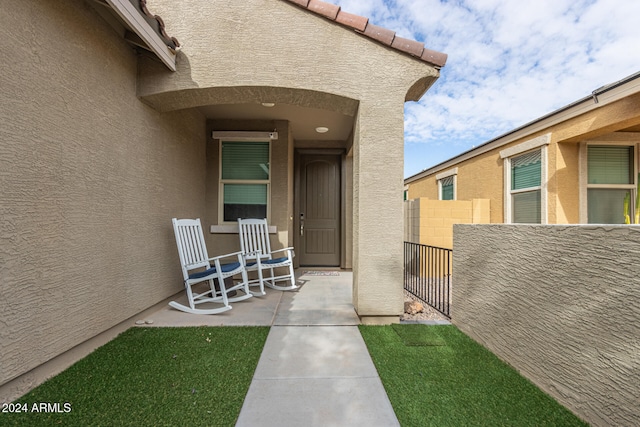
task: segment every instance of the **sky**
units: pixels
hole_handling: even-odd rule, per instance
[[[640,0],[325,0],[341,6],[344,11],[368,17],[371,23],[393,30],[399,36],[424,42],[426,48],[448,54],[448,59],[440,77],[419,102],[405,103],[405,178],[418,173],[587,96],[597,89],[640,71]]]

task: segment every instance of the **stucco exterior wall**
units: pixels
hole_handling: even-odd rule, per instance
[[[87,3],[69,0],[43,1],[3,0],[0,16],[0,35],[5,42],[0,77],[3,93],[0,108],[0,354],[0,385],[178,292],[183,288],[170,218],[205,215],[205,119],[194,110],[160,114],[142,103],[136,97],[137,59],[132,49]]]
[[[639,387],[640,380],[640,268],[637,259],[640,248],[640,228],[624,226],[454,225],[454,256],[452,321],[460,329],[485,346],[575,413],[594,426],[640,425]]]
[[[403,189],[403,107],[408,90],[419,80],[436,78],[439,74],[434,68],[383,46],[318,16],[303,11],[288,2],[256,0],[239,2],[234,0],[208,2],[197,0],[154,0],[154,7],[165,20],[172,23],[172,31],[184,46],[178,58],[178,71],[171,75],[156,72],[157,63],[142,62],[138,91],[143,100],[161,111],[177,110],[201,105],[259,101],[261,94],[268,93],[271,102],[323,108],[356,117],[353,147],[353,253],[354,285],[361,288],[354,293],[354,305],[361,316],[399,316],[403,310],[402,285],[402,202],[397,196]]]

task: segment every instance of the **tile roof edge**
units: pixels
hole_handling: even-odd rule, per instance
[[[139,9],[148,19],[157,21],[157,28],[154,29],[167,45],[170,49],[174,51],[181,46],[178,40],[174,37],[169,36],[166,32],[165,27],[165,23],[161,17],[150,12],[147,7],[147,0],[138,0]]]
[[[445,65],[447,60],[448,55],[440,52],[425,48],[423,43],[415,40],[398,37],[394,31],[370,23],[368,18],[343,11],[340,6],[320,0],[282,0],[288,3],[295,5],[302,9],[323,17],[332,21],[344,27],[349,28],[375,41],[400,52],[407,54],[418,60],[429,64],[439,69]]]

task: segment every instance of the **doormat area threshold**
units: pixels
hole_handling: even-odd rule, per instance
[[[340,273],[337,271],[322,271],[312,270],[310,271],[305,271],[304,270],[303,275],[314,276],[340,276]]]

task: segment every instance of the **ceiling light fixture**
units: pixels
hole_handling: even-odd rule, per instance
[[[325,133],[329,131],[329,129],[328,127],[320,126],[321,127],[316,127],[315,130],[318,133]]]
[[[262,102],[261,105],[265,107],[270,108],[275,106],[275,103],[271,102]]]

